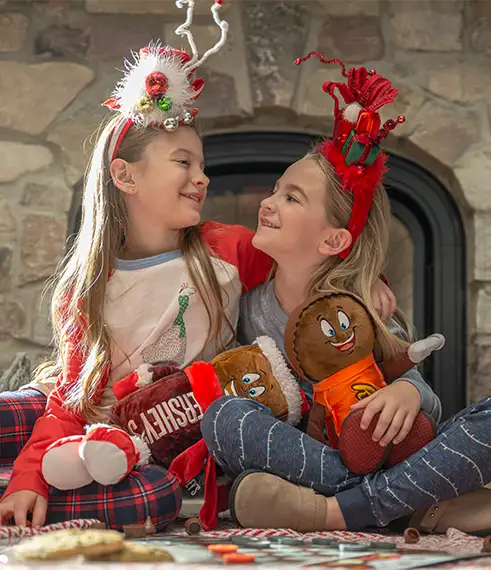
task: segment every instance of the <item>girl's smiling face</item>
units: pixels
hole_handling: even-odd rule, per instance
[[[205,199],[209,181],[203,171],[204,161],[201,140],[192,128],[180,127],[175,133],[163,133],[152,141],[145,150],[141,161],[132,165],[133,175],[137,191],[131,207],[136,209],[149,220],[158,220],[170,229],[177,230],[196,225],[200,222],[203,203]]]
[[[291,262],[301,260],[301,267],[317,266],[325,259],[325,255],[334,255],[338,238],[346,235],[338,233],[348,231],[338,229],[329,224],[326,212],[326,179],[321,169],[315,160],[307,157],[291,165],[278,181],[271,195],[262,202],[260,207],[257,232],[253,242],[256,247],[268,254],[278,262],[286,261]]]

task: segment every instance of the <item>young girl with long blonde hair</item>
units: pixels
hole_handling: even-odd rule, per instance
[[[441,403],[415,367],[396,381],[353,406],[361,431],[370,428],[373,445],[359,446],[359,455],[370,461],[370,454],[389,446],[406,446],[408,460],[364,477],[349,472],[336,451],[273,416],[269,410],[254,399],[220,398],[209,407],[200,425],[205,441],[218,466],[234,480],[230,497],[230,510],[239,524],[247,528],[289,528],[302,532],[340,529],[359,530],[368,526],[379,526],[423,508],[411,524],[439,532],[458,523],[463,531],[491,529],[490,490],[481,489],[468,497],[458,497],[455,507],[448,499],[483,486],[491,480],[491,398],[486,399],[439,426],[437,437],[415,454],[407,437],[421,408],[438,423],[441,415]],[[403,328],[393,320],[387,327],[374,310],[371,290],[384,265],[387,253],[390,210],[387,195],[380,182],[386,158],[377,145],[396,123],[391,120],[381,127],[377,109],[394,99],[396,92],[385,78],[364,68],[352,68],[347,75],[347,84],[327,81],[322,88],[335,98],[334,137],[321,143],[313,152],[291,166],[278,181],[272,195],[262,202],[254,245],[271,256],[276,264],[274,279],[243,296],[238,336],[244,345],[263,335],[271,336],[281,348],[288,315],[310,295],[329,290],[348,291],[361,298],[373,314],[383,357],[391,356],[402,344],[393,331],[404,337]],[[423,344],[423,353],[438,348],[439,337],[429,337],[429,344]],[[438,517],[424,508],[444,500]],[[340,109],[335,90],[340,92],[348,107]],[[307,392],[313,388],[306,381],[300,381]]]
[[[143,523],[149,515],[160,531],[179,513],[181,497],[175,478],[161,466],[145,465],[133,470],[144,452],[137,439],[121,431],[117,436],[131,459],[119,478],[109,481],[103,462],[92,460],[84,431],[89,424],[106,420],[116,399],[112,387],[116,380],[132,375],[142,382],[148,381],[152,362],[170,362],[182,368],[197,358],[211,358],[234,340],[240,294],[265,280],[271,265],[269,257],[252,247],[252,232],[238,226],[227,226],[211,222],[200,225],[200,215],[209,181],[204,172],[203,148],[195,126],[195,102],[203,90],[203,80],[194,78],[196,69],[225,43],[227,24],[219,18],[220,0],[212,6],[212,15],[222,34],[216,45],[199,58],[189,30],[195,0],[182,0],[179,6],[187,5],[187,21],[175,32],[189,39],[192,54],[155,44],[142,49],[106,104],[115,114],[101,132],[89,166],[83,195],[81,227],[73,246],[56,274],[51,316],[55,332],[56,361],[37,370],[36,386],[57,378],[46,407],[14,464],[13,472],[0,504],[0,525],[13,517],[18,525],[24,525],[29,512],[34,526],[78,518],[99,518],[110,527],[121,528],[124,524]],[[55,455],[62,467],[51,470],[44,458]],[[102,429],[101,446],[114,436],[114,429]],[[2,442],[2,462],[9,461],[6,438]],[[24,438],[33,425],[21,430]]]

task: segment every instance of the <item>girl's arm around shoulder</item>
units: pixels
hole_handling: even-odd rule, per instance
[[[201,227],[201,236],[209,246],[215,255],[224,261],[237,267],[240,280],[243,286],[243,292],[249,291],[266,280],[272,268],[272,261],[270,257],[253,246],[252,242],[255,232],[241,225],[229,225],[209,221],[203,223]]]

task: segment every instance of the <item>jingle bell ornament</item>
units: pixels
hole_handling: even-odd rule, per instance
[[[225,43],[228,31],[228,23],[222,20],[219,13],[223,0],[215,0],[211,7],[212,18],[220,31],[219,40],[200,57],[190,27],[192,23],[195,4],[195,0],[177,0],[176,5],[180,8],[186,7],[186,21],[175,30],[176,34],[187,39],[190,47],[190,53],[156,42],[142,48],[135,56],[134,62],[125,61],[126,70],[122,79],[117,85],[111,97],[103,105],[119,113],[120,119],[114,127],[108,149],[108,159],[110,163],[116,156],[122,141],[127,132],[131,128],[161,127],[168,132],[174,132],[181,125],[191,125],[197,112],[195,102],[203,92],[204,79],[195,77],[196,70],[213,54],[219,51]]]

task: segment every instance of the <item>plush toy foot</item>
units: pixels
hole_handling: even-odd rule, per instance
[[[361,428],[360,424],[364,409],[360,410],[355,410],[348,415],[343,422],[339,437],[339,449],[342,461],[349,471],[358,475],[365,475],[381,468],[384,464],[389,454],[391,446],[390,444],[386,447],[382,447],[379,443],[372,440],[372,436],[379,419],[379,413],[374,417],[369,427],[365,431]]]
[[[131,436],[117,428],[99,424],[90,426],[80,445],[79,452],[86,469],[95,481],[103,485],[112,485],[121,481],[135,466],[147,464],[150,453],[148,448],[141,438]]]
[[[83,435],[62,438],[50,445],[47,449],[42,459],[42,473],[44,478],[48,484],[55,488],[63,491],[77,489],[89,484],[93,482],[93,478],[87,470],[79,454],[79,447],[83,439]]]
[[[445,344],[445,339],[443,335],[436,333],[427,337],[412,344],[408,349],[408,356],[413,363],[417,364],[423,361],[435,351],[442,349]]]
[[[410,431],[404,440],[395,446],[393,444],[383,468],[388,468],[400,463],[408,458],[426,445],[436,437],[436,424],[433,418],[425,412],[421,411],[417,416]]]

